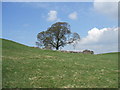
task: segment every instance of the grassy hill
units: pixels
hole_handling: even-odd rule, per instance
[[[2,42],[3,46],[2,47],[2,59],[3,59],[2,63],[3,69],[3,88],[117,88],[118,86],[118,53],[114,53],[95,55],[90,55],[79,53],[65,53],[57,51],[47,50],[42,50],[37,48],[33,48],[19,44],[15,42],[3,39]]]

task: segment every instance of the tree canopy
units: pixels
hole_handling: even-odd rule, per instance
[[[80,39],[80,38],[79,34],[75,33],[72,33],[70,29],[70,25],[68,23],[64,22],[57,22],[54,24],[49,28],[45,31],[43,31],[39,33],[38,32],[37,38],[38,42],[36,42],[36,45],[42,48],[47,48],[52,49],[56,48],[54,49],[59,50],[60,47],[63,47],[68,44],[74,43],[75,41]]]

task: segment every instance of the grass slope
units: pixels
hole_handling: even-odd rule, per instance
[[[35,48],[28,47],[11,41],[3,39],[2,42],[3,46],[1,47],[3,48],[2,52],[2,56],[3,62],[2,60],[3,72],[3,88],[74,88],[117,88],[118,86],[118,53],[114,53],[97,55],[91,55],[72,53],[65,53],[56,51],[48,50],[43,50]]]

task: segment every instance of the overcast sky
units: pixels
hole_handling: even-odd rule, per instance
[[[78,32],[76,33],[80,34],[81,39],[77,44],[75,49],[74,49],[71,44],[62,49],[67,50],[76,50],[80,51],[85,49],[89,49],[95,51],[93,52],[97,53],[116,52],[118,49],[118,21],[117,23],[118,17],[118,13],[117,9],[118,9],[117,3],[113,2],[97,2],[93,1],[95,2],[48,2],[30,2],[3,2],[2,5],[2,19],[3,33],[2,38],[8,39],[11,40],[30,46],[35,46],[35,42],[38,41],[36,37],[38,33],[45,30],[49,27],[56,22],[61,21],[67,22],[70,24],[72,33],[73,32]]]

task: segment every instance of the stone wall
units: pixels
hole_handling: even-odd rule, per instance
[[[82,52],[70,51],[66,51],[63,50],[59,52],[71,53],[79,53],[90,54],[94,54],[94,52],[89,50],[85,50]]]

